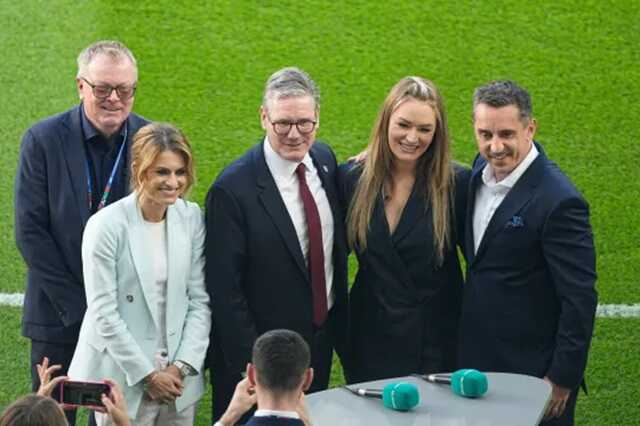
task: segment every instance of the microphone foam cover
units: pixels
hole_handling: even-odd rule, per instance
[[[414,384],[405,382],[388,383],[383,389],[383,404],[385,407],[400,411],[407,411],[418,405],[420,399],[418,389]]]
[[[451,388],[454,393],[461,396],[472,398],[478,397],[484,395],[488,389],[488,383],[487,376],[483,373],[474,369],[461,369],[453,373],[451,377]]]

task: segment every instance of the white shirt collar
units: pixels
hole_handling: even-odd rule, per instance
[[[285,418],[298,419],[300,418],[298,413],[294,411],[282,411],[276,410],[258,409],[254,414],[255,417],[262,417],[273,416]]]
[[[487,163],[482,172],[482,180],[484,184],[490,187],[498,186],[502,186],[508,189],[512,188],[539,154],[539,152],[533,142],[532,142],[530,151],[520,164],[506,177],[499,182],[496,182],[494,173],[489,163]]]
[[[265,159],[269,169],[274,176],[275,179],[289,179],[294,174],[296,169],[300,163],[284,159],[274,150],[269,141],[267,136],[264,137],[263,148]],[[315,169],[313,162],[308,152],[307,153],[301,162],[306,166],[307,171]]]

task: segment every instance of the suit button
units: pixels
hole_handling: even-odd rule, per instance
[[[133,303],[134,299],[133,295],[130,295],[130,294],[126,296],[126,300],[131,303],[132,301]]]

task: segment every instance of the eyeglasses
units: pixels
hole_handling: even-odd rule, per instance
[[[283,136],[288,135],[291,130],[292,126],[296,126],[297,129],[300,134],[308,134],[312,132],[316,127],[317,121],[309,120],[302,120],[295,122],[289,122],[283,121],[271,122],[273,128],[276,134]]]
[[[124,101],[129,99],[134,96],[136,89],[135,85],[127,86],[129,85],[122,85],[115,87],[108,85],[97,85],[92,83],[83,77],[79,77],[83,80],[91,87],[93,95],[98,99],[103,100],[109,97],[114,90],[115,90],[119,99]]]

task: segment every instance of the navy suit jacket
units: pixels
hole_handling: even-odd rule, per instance
[[[65,112],[42,120],[28,130],[22,140],[15,184],[15,221],[16,243],[27,265],[27,283],[23,312],[23,335],[35,340],[50,342],[69,343],[76,342],[86,307],[81,261],[81,241],[84,228],[89,217],[86,169],[85,164],[86,158],[79,105]],[[129,193],[129,168],[127,164],[119,173],[108,202],[112,203]],[[130,146],[133,134],[148,121],[131,113],[127,121],[128,129],[127,142]]]
[[[479,156],[474,163],[469,193],[466,232],[467,281],[464,291],[459,350],[459,367],[502,372],[520,373],[539,377],[548,376],[553,383],[575,390],[582,381],[593,329],[597,297],[595,289],[595,253],[587,203],[570,181],[553,162],[548,159],[540,146],[536,144],[540,153],[510,191],[494,214],[475,254],[472,222],[476,191],[481,182],[481,174],[486,162]]]
[[[294,226],[264,157],[262,141],[225,169],[213,184],[207,196],[206,283],[212,301],[213,325],[212,332],[213,345],[222,350],[227,373],[240,376],[251,358],[252,347],[256,337],[269,330],[283,328],[299,332],[310,344],[314,332],[312,320],[313,305],[310,279]],[[347,250],[342,217],[335,183],[336,161],[334,154],[327,145],[315,141],[309,153],[317,169],[334,216],[334,241],[333,260],[334,264],[333,291],[335,296],[332,316],[338,326],[333,330],[336,349],[343,359],[345,351],[347,324]]]

